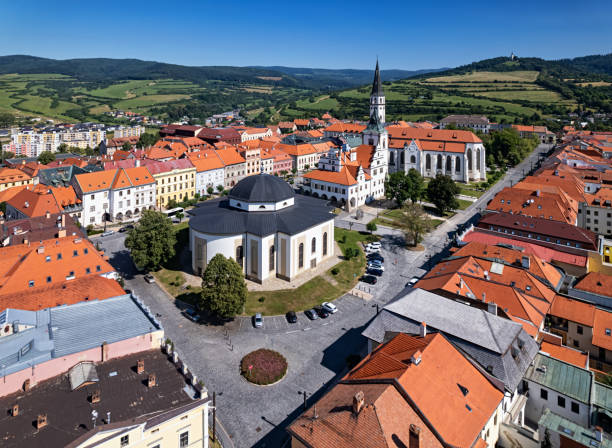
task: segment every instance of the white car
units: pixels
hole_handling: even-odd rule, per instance
[[[112,230],[108,230],[104,232],[101,235],[101,237],[109,236],[114,234],[115,232]]]
[[[333,304],[328,302],[323,302],[322,305],[322,307],[326,309],[330,314],[333,314],[337,312],[338,311],[337,307]]]
[[[379,250],[383,247],[382,246],[380,242],[371,242],[373,243],[369,243],[366,247],[374,250]]]
[[[414,276],[416,277],[412,277],[409,282],[408,282],[406,286],[414,287],[414,286],[420,279],[421,278]]]
[[[384,271],[384,264],[380,262],[375,260],[376,261],[372,261],[368,262],[367,267],[369,269],[378,269]]]

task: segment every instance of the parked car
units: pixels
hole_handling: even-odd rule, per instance
[[[119,232],[123,233],[129,230],[134,228],[134,225],[130,225],[132,224],[124,226],[119,229]]]
[[[184,315],[190,320],[197,323],[199,322],[201,318],[199,314],[196,310],[189,308],[185,310]]]
[[[305,311],[305,315],[311,320],[315,320],[319,318],[318,317],[317,313],[314,309],[310,309]]]
[[[377,277],[373,275],[365,275],[361,277],[360,280],[366,283],[371,284],[373,285],[377,283]]]
[[[368,268],[377,269],[384,271],[384,267],[383,263],[377,260],[372,260],[374,261],[369,261],[367,265]]]
[[[114,234],[115,232],[112,230],[108,230],[104,232],[101,235],[101,237],[109,236]]]
[[[382,248],[382,244],[379,242],[370,242],[366,247],[366,248],[370,248],[374,250],[379,250]]]
[[[323,307],[322,306],[318,306],[314,308],[314,309],[320,318],[324,319],[328,317],[330,313]]]
[[[144,280],[148,283],[150,284],[155,283],[155,279],[153,275],[151,274],[147,274],[144,276]]]
[[[369,261],[374,260],[378,260],[382,262],[384,262],[384,257],[378,252],[373,252],[367,255],[368,262]]]
[[[333,304],[329,302],[323,302],[321,306],[327,311],[331,314],[335,314],[338,310],[336,306]]]
[[[297,316],[295,312],[293,311],[288,311],[286,314],[286,318],[289,323],[296,323],[297,321]]]
[[[378,277],[382,276],[383,274],[383,270],[375,268],[371,268],[369,267],[366,272],[368,274],[374,275]]]
[[[253,324],[255,328],[262,328],[263,326],[263,318],[261,314],[262,313],[256,313],[253,318]]]
[[[421,278],[414,276],[416,277],[412,277],[410,280],[406,285],[406,287],[414,287],[414,286],[420,279]]]

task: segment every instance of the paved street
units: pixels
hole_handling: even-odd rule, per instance
[[[381,226],[377,232],[382,238],[386,271],[376,285],[359,284],[374,296],[370,302],[346,295],[336,301],[339,311],[325,320],[310,321],[300,312],[297,324],[288,324],[283,316],[264,317],[264,329],[254,329],[249,318],[239,318],[224,326],[194,324],[181,314],[180,304],[176,305],[159,286],[146,284],[141,275],[136,274],[128,253],[123,244],[125,234],[93,238],[100,241],[113,265],[125,278],[126,288],[130,289],[158,314],[167,335],[174,343],[180,355],[205,384],[210,393],[217,391],[218,416],[237,447],[279,447],[286,438],[285,428],[302,410],[303,396],[299,393],[306,390],[315,400],[346,371],[346,359],[350,354],[363,353],[365,340],[360,334],[364,326],[376,314],[375,306],[385,304],[405,287],[406,282],[414,275],[422,275],[432,261],[442,257],[457,226],[470,221],[483,209],[496,192],[523,178],[523,168],[528,170],[549,147],[540,146],[533,154],[473,204],[441,225],[424,239],[425,251],[413,252],[400,247],[403,237],[400,232]],[[249,384],[239,376],[239,361],[247,352],[263,347],[277,350],[287,358],[289,365],[287,376],[277,384],[263,387]],[[336,219],[336,226],[349,228],[348,219]],[[363,224],[353,224],[353,230],[365,230]]]

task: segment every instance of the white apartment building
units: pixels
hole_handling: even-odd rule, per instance
[[[120,126],[114,130],[114,138],[137,137],[146,132],[145,126],[137,125],[135,126]]]

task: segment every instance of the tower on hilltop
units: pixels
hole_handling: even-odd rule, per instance
[[[378,123],[385,123],[385,98],[380,77],[380,73],[378,60],[377,60],[373,84],[371,93],[370,102],[370,119],[376,113]]]

